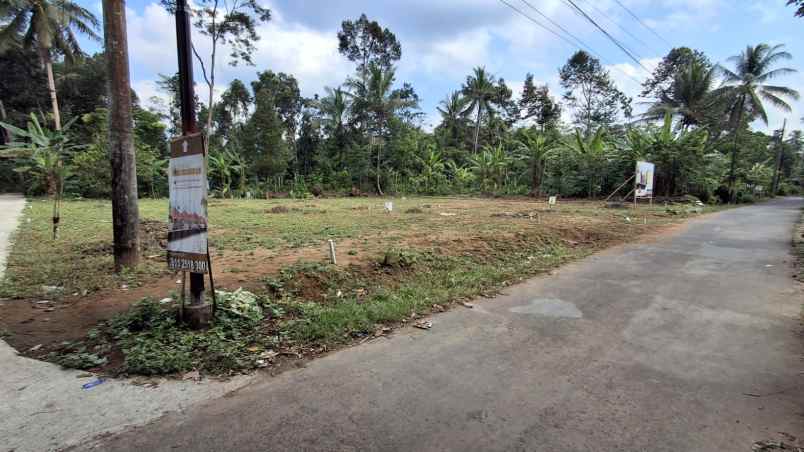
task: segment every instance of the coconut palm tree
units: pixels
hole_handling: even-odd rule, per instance
[[[731,202],[735,200],[736,164],[740,129],[744,121],[749,121],[758,118],[767,124],[768,120],[764,102],[787,112],[792,111],[787,99],[799,100],[799,93],[795,90],[784,86],[768,84],[777,77],[797,72],[789,67],[773,68],[780,60],[790,60],[793,56],[788,52],[783,50],[783,44],[772,46],[762,43],[755,46],[749,46],[739,55],[732,56],[727,60],[734,63],[734,71],[720,66],[720,71],[724,79],[723,86],[715,92],[727,101],[729,118],[733,128],[734,141],[731,156],[729,179],[729,189]]]
[[[62,54],[68,63],[83,55],[75,31],[97,41],[101,41],[95,30],[98,26],[98,20],[90,11],[70,0],[9,0],[6,6],[9,20],[0,31],[0,47],[21,45],[28,48],[36,48],[42,65],[46,72],[48,81],[48,88],[51,99],[55,129],[60,131],[61,123],[52,64],[53,53]]]
[[[464,112],[468,103],[468,99],[462,95],[460,91],[455,91],[441,101],[437,109],[442,117],[442,126],[446,134],[453,143],[457,143],[461,130],[465,123],[466,118]]]
[[[716,69],[698,61],[692,61],[685,69],[676,74],[670,89],[663,93],[660,99],[653,103],[643,117],[649,120],[662,120],[667,112],[680,119],[680,123],[683,128],[697,125],[703,122],[715,103],[716,99],[712,94],[716,73]]]
[[[482,118],[484,112],[488,113],[491,111],[493,102],[497,93],[494,84],[493,77],[486,71],[484,67],[475,67],[473,75],[468,77],[462,91],[464,96],[468,99],[468,104],[464,111],[464,114],[470,114],[475,111],[475,128],[473,152],[477,154],[480,125]]]
[[[381,178],[381,159],[382,143],[387,130],[389,120],[401,109],[417,107],[416,101],[402,97],[400,92],[392,89],[395,79],[395,71],[393,67],[387,68],[374,64],[370,64],[366,78],[350,79],[345,83],[350,90],[349,95],[353,98],[352,111],[360,112],[363,116],[364,126],[371,135],[370,147],[376,148],[376,187],[378,194],[382,195]]]

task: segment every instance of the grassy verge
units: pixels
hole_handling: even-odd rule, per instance
[[[796,279],[801,282],[804,282],[804,210],[802,210],[802,214],[794,230],[792,241],[794,254],[796,258]]]

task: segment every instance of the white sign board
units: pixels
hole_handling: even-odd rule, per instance
[[[207,221],[207,178],[204,137],[199,133],[173,139],[170,146],[171,156],[169,164],[169,226],[167,254],[168,258],[168,265],[171,269],[188,271],[194,273],[204,273],[208,272],[207,247],[208,226]]]
[[[653,198],[654,181],[655,165],[652,163],[641,161],[637,161],[636,165],[635,194],[635,198]]]
[[[549,196],[548,200],[548,204],[551,206],[552,206],[556,205],[557,199],[557,197],[555,196]]]

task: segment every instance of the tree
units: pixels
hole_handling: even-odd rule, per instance
[[[653,120],[662,119],[666,113],[679,117],[681,125],[685,128],[702,124],[716,105],[718,99],[711,93],[715,80],[715,69],[707,66],[697,61],[692,61],[684,68],[675,74],[672,84],[668,89],[662,91],[659,98],[650,107],[643,117]]]
[[[369,20],[365,14],[361,14],[360,18],[355,21],[346,20],[342,22],[341,30],[337,34],[339,42],[339,52],[350,60],[358,64],[357,70],[364,79],[368,76],[370,66],[373,65],[385,70],[390,69],[394,63],[401,58],[401,46],[396,37],[388,28],[383,28],[378,22]]]
[[[532,129],[522,129],[519,139],[517,141],[520,153],[531,162],[530,166],[532,178],[531,179],[531,196],[541,196],[541,187],[548,159],[557,151],[557,147],[543,134]]]
[[[559,103],[555,102],[549,93],[547,85],[538,86],[533,83],[533,74],[527,73],[521,96],[518,103],[519,110],[519,119],[526,120],[533,119],[538,126],[543,130],[548,127],[554,127],[560,121],[561,111],[561,107]]]
[[[203,35],[209,37],[211,44],[211,48],[207,67],[194,45],[192,49],[202,69],[202,74],[208,89],[208,100],[206,108],[210,113],[214,108],[214,99],[215,77],[217,54],[219,46],[227,46],[230,51],[229,62],[230,66],[236,66],[241,62],[252,65],[252,55],[255,49],[254,43],[260,39],[255,28],[261,23],[268,22],[271,17],[270,10],[259,5],[258,0],[201,0],[199,8],[193,12],[195,17],[194,26]],[[175,0],[162,0],[163,6],[172,13],[175,11]],[[212,133],[212,114],[207,114],[206,129],[207,136]]]
[[[255,94],[261,91],[266,91],[270,93],[273,99],[276,111],[283,125],[283,131],[288,142],[293,144],[295,140],[298,119],[302,106],[302,100],[297,81],[294,76],[283,73],[275,73],[272,71],[268,70],[263,72],[258,73],[258,79],[251,82],[252,89]]]
[[[601,65],[599,61],[584,51],[577,51],[559,71],[562,86],[565,90],[564,98],[572,108],[575,124],[582,127],[585,137],[591,135],[594,127],[608,127],[616,121],[621,113],[627,118],[631,115],[631,99],[617,89],[608,72]]]
[[[109,140],[112,172],[113,246],[115,271],[119,272],[124,268],[133,268],[138,264],[140,255],[138,198],[137,185],[136,158],[134,148],[132,128],[133,122],[126,27],[125,0],[103,0],[105,55],[108,77],[108,88],[110,101],[109,118]]]
[[[795,14],[796,16],[800,17],[804,17],[804,0],[788,0],[786,5],[793,5],[797,10]]]
[[[233,130],[241,127],[245,122],[249,113],[249,109],[253,101],[252,97],[245,84],[238,79],[233,79],[226,91],[222,94],[220,102],[216,105],[213,119],[215,122],[215,133],[220,136],[221,141],[230,141],[237,136],[237,131]]]
[[[15,124],[25,124],[29,117],[29,112],[42,112],[49,101],[49,95],[45,90],[30,89],[31,86],[47,86],[47,77],[42,67],[35,63],[39,57],[36,51],[19,47],[0,50],[0,68],[2,68],[2,77],[0,77],[0,104],[3,108],[0,112],[0,121]],[[0,144],[5,144],[11,139],[3,128],[0,134]]]
[[[494,84],[494,78],[486,71],[484,67],[476,67],[472,75],[468,76],[466,81],[462,89],[462,93],[468,100],[468,104],[464,112],[465,115],[475,111],[475,129],[473,145],[473,152],[477,154],[479,141],[479,134],[482,116],[485,111],[489,116],[493,108],[492,104],[497,94]]]
[[[688,70],[689,66],[694,63],[698,64],[702,67],[704,72],[713,67],[709,60],[702,51],[697,50],[684,47],[678,47],[670,50],[657,66],[649,78],[645,80],[642,84],[643,89],[640,95],[646,98],[653,98],[659,100],[665,97],[673,97],[673,92],[675,81],[678,75]]]
[[[69,173],[63,161],[80,146],[70,144],[69,128],[77,118],[70,120],[62,129],[50,130],[42,127],[35,114],[31,113],[26,131],[6,123],[0,123],[2,127],[9,131],[13,138],[21,138],[27,141],[13,141],[0,148],[0,156],[17,158],[29,164],[17,167],[16,171],[22,173],[32,173],[44,183],[48,195],[52,197],[54,201],[52,219],[54,240],[58,238],[58,229],[60,221],[60,205],[64,190],[64,181]]]
[[[0,47],[13,47],[21,44],[24,48],[35,48],[39,55],[40,62],[47,75],[48,89],[50,95],[54,125],[56,130],[61,130],[61,119],[53,69],[53,58],[54,52],[63,55],[66,61],[71,63],[83,55],[75,31],[84,35],[93,40],[100,40],[94,30],[98,27],[97,18],[88,10],[69,0],[20,0],[13,3],[9,9],[8,23],[0,30]]]
[[[418,108],[417,102],[403,91],[392,89],[395,79],[395,69],[370,64],[366,78],[356,79],[349,79],[346,84],[350,91],[350,95],[353,99],[352,111],[363,123],[363,127],[371,137],[370,147],[376,148],[376,187],[378,194],[383,195],[381,183],[381,155],[383,144],[388,135],[389,129],[389,121],[401,110],[408,108]]]
[[[572,140],[564,144],[564,148],[579,159],[587,182],[587,193],[590,198],[594,197],[603,181],[610,150],[610,144],[606,136],[606,131],[603,127],[599,127],[594,134],[585,138],[577,128]]]
[[[462,95],[460,91],[453,91],[450,95],[440,102],[439,106],[436,107],[442,118],[442,121],[438,128],[446,136],[443,145],[446,146],[457,147],[461,145],[461,137],[466,125],[466,117],[465,112],[468,103],[468,99]]]
[[[739,55],[732,56],[728,60],[734,64],[734,71],[721,66],[720,70],[724,79],[723,86],[716,91],[728,104],[728,113],[733,129],[733,144],[731,155],[729,178],[730,201],[735,202],[735,193],[737,158],[739,143],[739,132],[744,122],[758,118],[767,124],[768,120],[763,101],[788,112],[792,110],[786,99],[799,99],[799,93],[795,90],[784,86],[767,84],[772,80],[780,76],[797,72],[793,69],[785,67],[773,69],[778,61],[791,59],[793,55],[783,50],[784,45],[780,44],[773,46],[762,43],[755,46],[749,46]]]
[[[257,176],[270,177],[281,177],[287,169],[289,154],[286,142],[283,138],[284,129],[273,93],[267,89],[262,89],[255,93],[255,110],[245,126],[244,135],[244,149],[247,157],[253,164],[253,170]]]

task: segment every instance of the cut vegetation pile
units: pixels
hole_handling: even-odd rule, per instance
[[[115,374],[171,374],[197,370],[207,374],[226,374],[260,367],[277,366],[283,361],[315,355],[343,345],[380,336],[433,311],[444,311],[453,303],[496,292],[503,287],[695,213],[668,213],[663,206],[632,211],[614,211],[593,203],[569,202],[549,211],[544,203],[525,200],[425,198],[396,200],[393,213],[386,213],[380,199],[357,198],[308,201],[218,200],[210,201],[211,243],[217,287],[247,290],[219,291],[220,306],[214,328],[203,332],[188,331],[177,320],[178,303],[165,297],[176,290],[176,276],[167,272],[158,236],[148,239],[147,261],[135,272],[111,277],[112,262],[106,248],[111,239],[109,203],[82,201],[65,202],[63,238],[56,244],[47,239],[48,204],[34,200],[10,256],[8,277],[0,286],[2,295],[17,299],[4,301],[1,325],[12,345],[29,355],[69,366]],[[165,214],[165,201],[142,201],[141,209],[146,232],[162,231],[159,219]],[[327,263],[326,244],[331,239],[338,243],[338,266]]]

